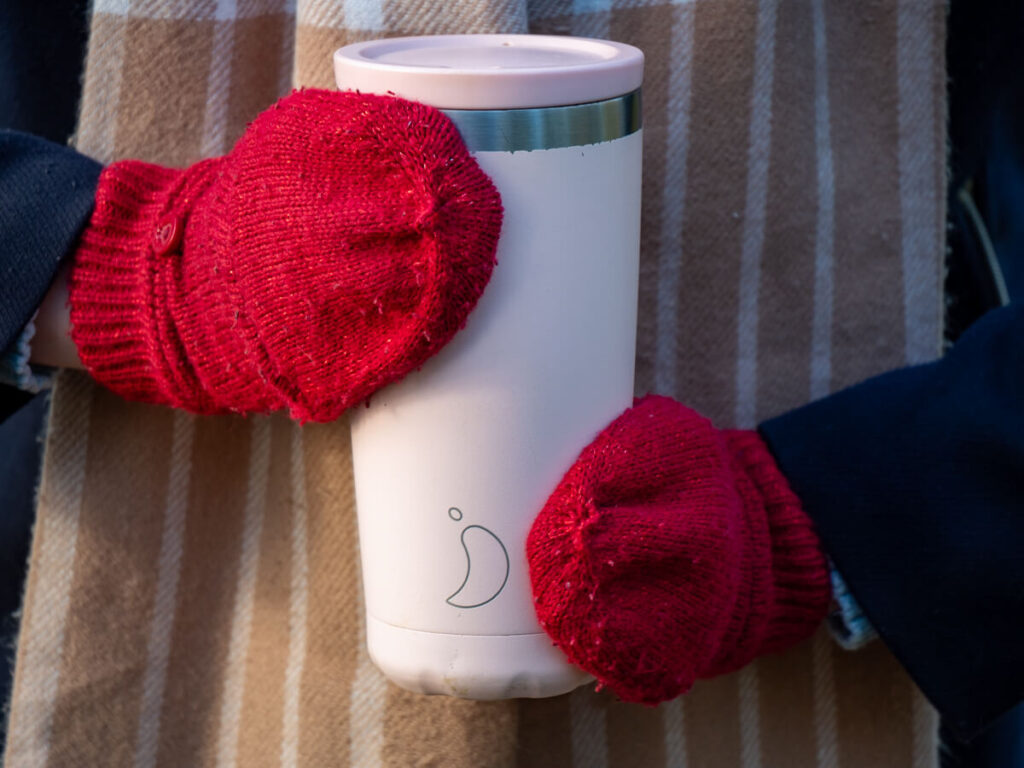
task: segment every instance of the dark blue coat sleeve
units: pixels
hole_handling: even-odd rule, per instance
[[[58,266],[71,251],[91,212],[100,165],[68,148],[25,134],[0,130],[0,351],[14,344],[50,286]],[[8,700],[11,682],[11,649],[16,634],[34,512],[34,495],[42,448],[38,438],[49,407],[45,395],[34,396],[0,384],[0,647],[0,703]],[[4,725],[0,716],[0,745],[4,739]]]
[[[1024,697],[1024,304],[992,311],[971,328],[942,361],[888,373],[762,424],[761,432],[818,529],[825,548],[875,628],[936,708],[961,735],[971,736]]]
[[[30,135],[9,131],[0,131],[0,350],[9,348],[17,339],[49,288],[60,262],[72,249],[92,210],[96,186],[101,165],[69,148]]]

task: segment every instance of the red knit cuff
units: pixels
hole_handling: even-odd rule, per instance
[[[810,636],[826,617],[831,594],[827,560],[811,522],[764,442],[755,431],[728,430],[723,432],[730,450],[760,494],[766,511],[771,547],[771,569],[773,581],[773,603],[768,624],[759,653],[780,651]]]
[[[192,401],[200,391],[170,319],[173,297],[160,290],[176,267],[189,210],[196,197],[209,183],[217,160],[204,161],[183,172],[129,159],[107,167],[100,176],[94,211],[76,249],[70,280],[71,336],[85,366],[96,380],[127,399],[201,409],[203,404],[185,403],[180,393],[190,392]]]

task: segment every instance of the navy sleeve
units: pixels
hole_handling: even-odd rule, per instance
[[[71,250],[92,210],[95,191],[101,165],[71,149],[30,135],[0,130],[0,349],[7,349],[15,341],[48,290],[60,262]]]
[[[990,312],[973,326],[942,361],[888,373],[762,424],[761,432],[816,525],[826,550],[873,625],[928,698],[961,736],[971,736],[1024,697],[1024,306],[1016,305]]]

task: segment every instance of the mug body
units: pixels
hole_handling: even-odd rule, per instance
[[[527,36],[457,36],[449,38],[408,38],[356,44],[335,53],[338,87],[401,95],[440,107],[455,123],[472,154],[500,191],[505,212],[493,277],[464,329],[420,370],[380,392],[352,415],[352,442],[368,645],[371,658],[395,683],[412,690],[482,699],[551,696],[570,690],[590,679],[554,648],[534,617],[524,544],[533,519],[584,446],[632,402],[635,353],[641,177],[640,80],[643,56],[636,49],[603,41]],[[464,85],[448,89],[443,78],[457,72]],[[486,93],[485,101],[472,102],[475,92]]]

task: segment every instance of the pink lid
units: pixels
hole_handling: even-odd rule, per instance
[[[504,109],[559,106],[605,100],[631,92],[642,85],[643,54],[637,47],[603,40],[576,37],[529,35],[444,35],[385,39],[351,44],[336,51],[333,59],[338,88],[374,93],[390,93],[444,109]]]

